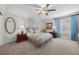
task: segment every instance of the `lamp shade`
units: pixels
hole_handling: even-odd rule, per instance
[[[25,28],[24,25],[21,25],[20,28],[23,29]]]

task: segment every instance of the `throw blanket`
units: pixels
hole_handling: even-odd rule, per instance
[[[35,45],[40,46],[49,41],[52,37],[53,36],[49,33],[27,33],[28,39],[29,40],[35,44]]]

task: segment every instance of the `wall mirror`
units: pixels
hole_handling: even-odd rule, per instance
[[[5,29],[8,34],[10,34],[14,33],[16,28],[16,24],[14,18],[12,17],[7,17],[7,19],[5,21]]]

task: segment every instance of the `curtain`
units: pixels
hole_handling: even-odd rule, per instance
[[[55,24],[56,28],[55,30],[57,34],[57,37],[60,37],[60,18],[56,18],[55,20]]]
[[[71,39],[75,41],[76,41],[76,39],[78,32],[77,21],[78,19],[76,15],[72,16],[71,17]]]

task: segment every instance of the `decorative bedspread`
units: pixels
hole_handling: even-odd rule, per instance
[[[49,33],[27,33],[28,39],[29,40],[31,41],[36,45],[40,46],[49,41],[52,37],[53,36]]]

